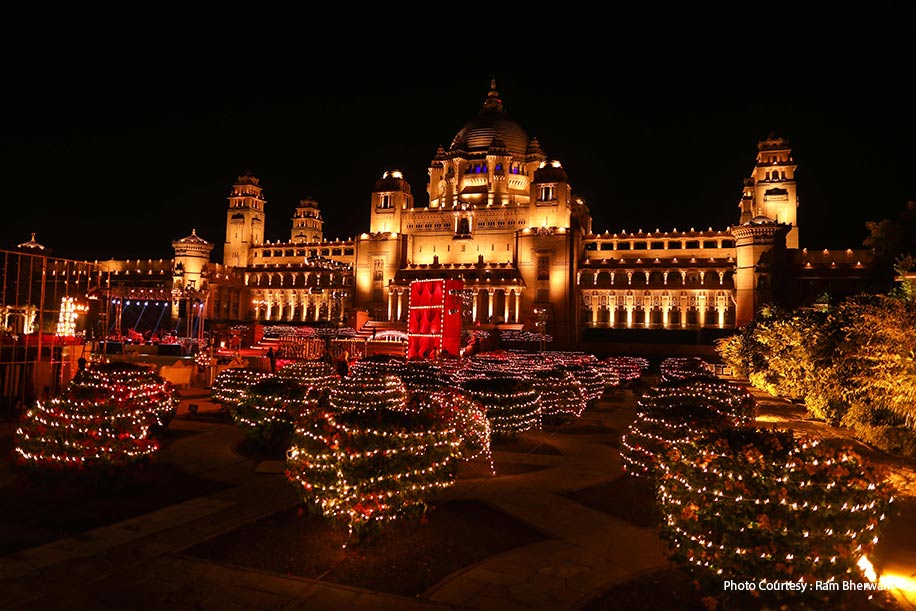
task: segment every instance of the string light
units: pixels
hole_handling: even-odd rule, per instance
[[[160,446],[153,434],[165,428],[175,414],[179,398],[175,388],[145,367],[126,363],[99,364],[81,372],[65,387],[62,396],[39,402],[24,411],[15,434],[14,450],[18,464],[31,467],[80,469],[104,466],[121,466],[144,459],[158,450]]]
[[[497,435],[514,436],[531,429],[541,429],[541,421],[540,396],[529,380],[494,373],[491,377],[465,380],[461,387],[475,400],[479,402],[485,409],[493,434]]]
[[[879,472],[847,447],[834,448],[805,437],[795,438],[792,432],[740,427],[697,436],[673,449],[659,460],[658,498],[663,517],[661,534],[675,560],[689,562],[717,579],[744,579],[748,575],[766,575],[770,581],[828,582],[838,580],[863,581],[867,578],[859,561],[877,545],[879,525],[885,518],[893,500],[890,486],[882,481]]]
[[[245,398],[250,387],[259,381],[269,377],[268,373],[258,370],[243,368],[230,368],[222,371],[217,375],[211,387],[211,398],[215,401],[227,405],[236,405]]]
[[[229,412],[234,422],[242,428],[249,437],[263,444],[285,446],[292,432],[295,421],[304,414],[317,406],[320,398],[320,390],[294,380],[280,378],[275,375],[270,375],[252,384],[237,403],[229,405]]]
[[[345,525],[350,533],[362,533],[373,525],[424,513],[429,493],[451,486],[455,482],[456,463],[468,446],[467,441],[451,423],[422,401],[408,402],[405,386],[397,376],[377,376],[364,374],[343,379],[330,393],[328,403],[332,409],[318,409],[305,413],[297,422],[287,454],[286,477],[307,503],[328,518]]]
[[[757,413],[756,403],[746,389],[736,385],[712,379],[688,378],[671,382],[663,383],[643,394],[637,402],[636,416],[621,438],[621,455],[625,471],[634,477],[652,476],[654,465],[661,455],[710,431],[752,424]]]

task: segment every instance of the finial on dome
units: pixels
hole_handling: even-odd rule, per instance
[[[483,106],[483,110],[494,110],[499,112],[503,112],[503,105],[496,87],[496,81],[494,77],[491,80],[490,88]]]

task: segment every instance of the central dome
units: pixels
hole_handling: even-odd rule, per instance
[[[480,113],[469,121],[456,135],[451,144],[450,150],[460,149],[472,153],[487,153],[492,146],[507,149],[510,154],[522,157],[526,155],[529,139],[524,129],[504,112],[503,105],[495,88],[495,80],[491,84],[491,89]]]

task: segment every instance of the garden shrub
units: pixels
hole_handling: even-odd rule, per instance
[[[434,410],[415,410],[403,400],[399,405],[387,401],[382,407],[367,395],[363,404],[346,410],[320,409],[305,413],[296,426],[287,456],[286,476],[311,510],[346,528],[351,535],[364,536],[393,519],[416,519],[427,511],[429,497],[438,490],[451,486],[455,482],[456,464],[461,452],[462,440],[453,425]]]
[[[847,447],[837,448],[812,439],[794,437],[791,432],[746,427],[721,430],[675,446],[659,462],[658,499],[664,518],[660,533],[674,561],[688,563],[710,588],[721,593],[724,580],[789,582],[866,581],[858,562],[876,548],[881,524],[891,507],[892,491],[880,472]],[[803,594],[784,591],[766,592],[778,603],[793,609],[839,609],[838,592],[808,591]]]
[[[211,387],[211,399],[226,406],[237,404],[244,399],[252,385],[268,377],[268,373],[258,370],[243,368],[230,368],[222,371],[216,376]]]
[[[638,400],[636,417],[626,430],[621,441],[621,454],[625,472],[636,477],[653,476],[656,462],[670,449],[685,443],[690,443],[698,436],[730,427],[750,425],[757,415],[756,402],[744,388],[713,378],[688,378],[661,384],[647,391]]]
[[[273,376],[269,376],[252,385],[244,398],[236,404],[229,407],[230,414],[234,422],[243,429],[248,437],[266,448],[285,449],[289,443],[294,424],[301,415],[317,406],[321,393],[302,383]]]
[[[514,436],[528,430],[541,428],[541,416],[540,395],[529,380],[502,375],[494,375],[486,378],[470,379],[462,381],[462,388],[485,408],[493,436]]]

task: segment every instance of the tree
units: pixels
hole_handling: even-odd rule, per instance
[[[900,258],[908,255],[916,257],[916,201],[909,201],[896,219],[887,219],[865,222],[870,235],[864,239],[863,245],[873,251],[873,261],[869,271],[873,291],[886,292],[893,288],[895,265]]]

